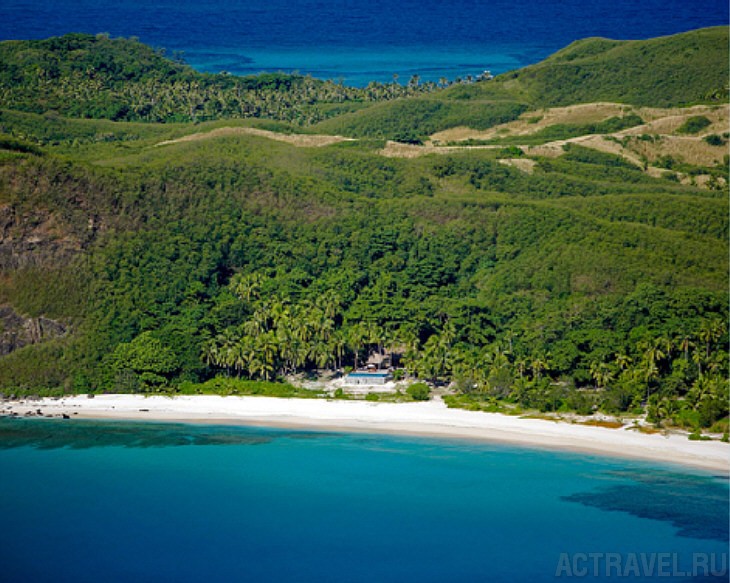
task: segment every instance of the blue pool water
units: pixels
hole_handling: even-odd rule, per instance
[[[605,556],[622,561],[622,573],[643,555],[649,574],[661,581],[714,580],[690,577],[698,556],[717,572],[727,567],[728,525],[728,478],[641,462],[503,446],[421,438],[303,432],[280,429],[145,423],[0,419],[0,580],[7,582],[190,581],[406,582],[547,581],[567,579],[566,565],[597,580],[617,579],[614,567],[606,578]],[[599,557],[595,579],[590,555]]]
[[[530,0],[212,0],[204,2],[184,0],[3,0],[0,4],[0,39],[41,38],[73,32],[107,32],[114,36],[138,36],[143,42],[172,51],[184,51],[187,62],[203,71],[248,74],[263,71],[297,71],[321,78],[343,79],[346,84],[364,85],[373,80],[390,83],[396,73],[404,83],[415,73],[425,80],[480,74],[485,68],[500,73],[534,63],[577,39],[592,36],[626,39],[647,38],[709,26],[729,24],[727,0],[591,0],[557,0],[537,2]]]

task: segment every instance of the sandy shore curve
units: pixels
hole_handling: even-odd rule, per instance
[[[71,396],[64,398],[6,402],[3,406],[6,414],[12,412],[22,416],[28,411],[35,413],[40,409],[43,415],[67,415],[73,419],[82,418],[257,425],[322,430],[420,435],[507,443],[519,445],[656,461],[683,465],[726,474],[730,473],[730,445],[716,441],[690,441],[685,434],[646,434],[626,429],[613,429],[537,419],[529,419],[495,413],[475,412],[449,408],[440,400],[417,403],[386,403],[342,400],[273,398],[267,397],[178,396],[174,397],[125,395]]]

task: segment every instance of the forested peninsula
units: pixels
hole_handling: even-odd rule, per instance
[[[448,403],[474,410],[644,414],[650,423],[728,434],[728,27],[719,27],[643,41],[580,40],[532,67],[499,75],[422,84],[418,79],[354,88],[305,76],[270,73],[252,77],[201,73],[134,39],[77,34],[37,41],[0,42],[0,390],[5,396],[117,393],[312,395],[285,380],[354,369],[374,353],[389,357],[399,376],[449,388]]]

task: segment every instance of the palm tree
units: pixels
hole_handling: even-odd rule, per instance
[[[648,402],[650,393],[651,381],[658,378],[659,372],[657,367],[655,361],[651,360],[647,358],[643,361],[645,366],[643,371],[644,375],[644,380],[646,384],[647,390],[647,404]]]
[[[258,299],[260,296],[260,291],[264,278],[262,274],[258,273],[252,273],[237,278],[233,283],[233,288],[236,294],[244,301],[249,302],[253,299]]]
[[[341,297],[333,290],[327,290],[317,298],[316,304],[322,311],[325,317],[329,319],[334,319],[340,308],[341,304]]]
[[[243,336],[237,344],[231,349],[230,354],[232,366],[234,367],[239,375],[245,370],[251,377],[251,366],[256,357],[256,352],[254,348],[254,339],[250,336]]]
[[[218,366],[222,366],[226,369],[226,373],[230,376],[230,371],[233,367],[235,362],[235,356],[234,351],[236,346],[240,339],[240,338],[232,329],[226,329],[224,332],[216,337],[216,342],[218,345]]]
[[[689,353],[690,349],[694,347],[695,343],[692,341],[692,337],[688,334],[684,334],[678,339],[677,346],[683,353],[685,361],[689,361]]]
[[[276,338],[272,332],[268,332],[257,337],[255,344],[256,349],[259,354],[262,365],[260,367],[260,372],[263,372],[265,380],[269,380],[269,373],[274,371],[274,365],[278,351],[278,347],[276,342]]]
[[[419,355],[419,338],[412,326],[404,325],[399,327],[396,335],[399,341],[405,348],[405,352],[403,355],[402,362],[408,374],[413,374]]]
[[[674,344],[672,338],[667,335],[663,335],[655,340],[656,346],[663,350],[665,358],[670,358],[674,348]]]
[[[651,345],[649,345],[644,354],[646,360],[655,366],[659,362],[665,358],[666,354],[662,349],[662,343],[658,340]]]
[[[354,370],[358,370],[358,355],[367,337],[367,331],[363,322],[359,322],[350,328],[347,337],[348,344],[353,351],[354,359]]]
[[[221,351],[217,341],[213,338],[209,338],[204,344],[201,351],[201,357],[204,363],[210,367],[215,366],[219,366],[220,364]]]
[[[483,366],[479,367],[480,369],[485,368],[489,369],[491,374],[491,370],[500,370],[509,367],[510,363],[509,356],[509,352],[502,350],[500,346],[496,345],[491,348],[491,350],[484,355]]]
[[[692,355],[692,360],[697,366],[698,370],[698,374],[701,378],[703,375],[703,371],[702,367],[704,360],[705,362],[705,357],[703,353],[699,350],[695,349]]]
[[[628,355],[622,353],[617,353],[615,359],[616,363],[621,371],[626,371],[633,361]]]
[[[524,374],[527,368],[527,359],[523,358],[519,358],[515,363],[515,365],[518,371],[521,381],[524,377]]]
[[[533,377],[536,381],[540,381],[541,373],[547,370],[547,364],[545,360],[541,357],[537,357],[532,361],[531,366]]]
[[[614,374],[606,363],[600,362],[595,362],[590,365],[590,372],[596,383],[596,389],[604,389],[608,384],[614,378]]]
[[[384,350],[387,352],[390,366],[393,367],[393,354],[395,347],[397,344],[397,335],[395,331],[391,328],[387,328],[383,330],[381,339],[383,346]]]
[[[335,360],[334,359],[330,344],[322,340],[320,340],[311,346],[310,353],[310,357],[319,369],[324,369]]]
[[[704,342],[705,342],[706,352],[706,359],[710,356],[711,345],[720,338],[724,334],[725,326],[724,322],[718,318],[711,320],[704,320],[698,333],[698,338]]]
[[[678,412],[678,406],[676,400],[667,398],[663,398],[657,406],[657,414],[659,418],[666,419],[670,418]]]
[[[512,330],[508,330],[504,335],[504,339],[508,342],[509,347],[508,349],[509,353],[513,353],[513,342],[516,336],[514,332]]]
[[[365,324],[365,342],[369,345],[375,345],[378,349],[378,354],[382,356],[383,352],[382,343],[383,345],[383,330],[376,321],[367,321]]]
[[[710,379],[706,377],[699,377],[693,384],[688,396],[694,401],[693,408],[696,410],[706,401],[715,397],[715,389],[714,382]]]
[[[335,360],[335,365],[338,370],[342,367],[342,359],[347,343],[346,338],[342,330],[343,329],[336,329],[330,341],[331,348],[334,354]]]
[[[280,355],[283,362],[283,366],[284,374],[295,373],[296,371],[296,350],[295,346],[297,341],[292,335],[290,326],[281,326],[276,328],[276,341],[279,348]]]

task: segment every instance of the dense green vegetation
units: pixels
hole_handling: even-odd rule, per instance
[[[248,77],[237,77],[226,74],[200,74],[178,60],[165,59],[165,50],[155,50],[132,39],[111,39],[105,35],[71,34],[40,41],[0,41],[0,102],[5,108],[36,113],[52,111],[69,117],[107,119],[116,121],[195,122],[226,117],[279,119],[301,124],[311,123],[356,107],[364,102],[386,100],[436,90],[434,83],[382,84],[374,83],[363,89],[350,88],[336,82],[315,80],[309,77],[274,73]]]
[[[287,116],[262,112],[256,121],[230,121],[228,111],[210,112],[211,121],[196,124],[120,122],[83,99],[67,110],[31,97],[37,81],[26,78],[29,65],[56,53],[46,46],[39,57],[31,44],[1,48],[25,66],[3,64],[0,79],[12,98],[0,113],[0,302],[26,317],[46,316],[67,323],[70,334],[19,348],[0,358],[0,389],[15,393],[119,391],[299,395],[301,391],[279,381],[288,375],[357,366],[373,351],[392,353],[412,377],[438,384],[453,383],[459,393],[452,402],[477,409],[509,408],[621,412],[646,410],[653,421],[669,420],[688,427],[717,427],[727,415],[728,191],[708,191],[649,176],[620,157],[570,145],[559,158],[535,158],[531,174],[502,163],[500,150],[483,150],[410,159],[386,158],[377,153],[386,137],[415,142],[432,131],[466,123],[481,129],[519,115],[533,102],[486,95],[509,81],[497,79],[339,113],[316,128],[363,138],[321,148],[300,148],[260,137],[238,134],[158,146],[161,141],[222,126],[256,126],[288,132]],[[199,75],[173,61],[158,69],[160,55],[134,42],[84,36],[67,38],[60,53],[57,79],[82,75],[72,62],[110,62],[105,69],[116,84],[97,95],[133,103],[129,87]],[[592,41],[552,57],[553,64],[603,58],[604,52],[645,45]],[[270,77],[254,80],[211,75],[210,87],[239,86],[273,83]],[[139,52],[139,67],[128,70],[115,60],[119,47]],[[314,84],[326,93],[329,84],[287,77],[289,85],[270,90],[294,97],[297,83]],[[722,37],[722,29],[696,32],[697,42]],[[125,116],[121,119],[172,121],[183,117]],[[420,384],[407,395],[416,401],[429,395]],[[716,73],[710,58],[699,77]],[[694,100],[695,85],[687,89],[687,102]],[[283,99],[282,108],[301,107]]]

